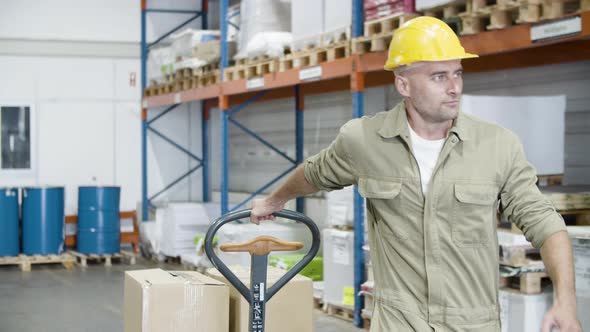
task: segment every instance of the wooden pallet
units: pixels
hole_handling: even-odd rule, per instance
[[[45,264],[61,264],[67,269],[71,269],[74,267],[75,259],[73,256],[67,253],[57,255],[21,255],[14,257],[0,257],[0,265],[18,265],[22,271],[31,271],[32,265]]]
[[[537,185],[542,187],[553,186],[562,185],[563,183],[563,174],[554,174],[552,175],[539,175],[538,178]]]
[[[324,305],[325,311],[328,315],[342,319],[348,321],[354,321],[354,311],[352,308],[334,304],[326,303]]]
[[[266,74],[273,73],[279,71],[279,59],[275,58],[262,57],[255,59],[247,59],[245,64],[238,65],[224,69],[224,81],[231,81],[243,79],[247,79],[258,76],[262,76]]]
[[[112,262],[116,259],[120,262],[126,261],[125,262],[130,265],[136,265],[136,258],[135,254],[129,252],[121,251],[120,253],[110,254],[84,254],[74,251],[67,252],[72,255],[75,259],[76,264],[82,267],[88,267],[88,261],[95,262],[102,264],[107,267],[112,266]]]
[[[369,330],[370,330],[371,324],[371,322],[372,316],[371,316],[367,314],[363,313],[362,312],[361,317],[363,320],[363,328]]]
[[[384,33],[384,34],[369,36],[371,37],[362,37],[351,40],[351,52],[356,55],[364,54],[369,52],[373,52],[386,51],[388,48],[394,33],[395,32]]]
[[[314,308],[314,309],[323,310],[324,310],[324,303],[323,298],[314,296],[313,298]]]
[[[501,264],[502,264],[514,267],[521,267],[535,265],[540,265],[541,260],[540,253],[539,249],[536,249],[529,245],[523,245],[521,246],[501,246],[501,253],[500,260]]]
[[[526,294],[540,294],[542,291],[542,285],[547,284],[551,282],[548,275],[544,272],[528,272],[514,277],[500,277],[500,287],[504,287],[513,289],[517,290],[521,293]]]
[[[412,18],[416,17],[416,14],[396,13],[396,14],[375,20],[366,22],[364,24],[364,37],[369,37],[381,35],[390,33],[397,29],[404,23]]]

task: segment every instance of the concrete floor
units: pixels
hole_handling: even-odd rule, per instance
[[[157,266],[147,262],[141,262],[133,266],[117,264],[110,268],[97,265],[91,266],[84,270],[78,267],[69,271],[58,265],[32,266],[33,272],[21,272],[17,266],[0,266],[0,332],[52,332],[56,331],[67,332],[110,332],[123,331],[123,312],[124,270],[152,268]],[[342,332],[365,331],[354,327],[352,323],[328,316],[315,310],[315,332]],[[180,266],[168,265],[159,267],[180,270]]]

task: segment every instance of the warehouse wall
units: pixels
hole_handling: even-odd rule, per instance
[[[590,78],[590,61],[553,65],[524,69],[467,75],[465,79],[465,93],[484,95],[503,95],[514,96],[535,95],[542,96],[563,94],[567,96],[566,106],[565,149],[564,172],[565,176],[564,181],[568,184],[590,184],[590,156],[587,152],[590,145]]]
[[[0,69],[5,79],[0,80],[0,102],[28,102],[34,106],[35,126],[33,134],[38,145],[35,157],[37,163],[33,173],[17,175],[0,171],[0,185],[22,186],[51,184],[67,186],[67,214],[76,212],[76,187],[85,184],[114,184],[123,186],[121,209],[134,209],[141,196],[140,56],[140,0],[111,0],[98,3],[87,0],[60,0],[49,2],[24,0],[7,2],[0,13]],[[189,159],[156,136],[150,133],[148,148],[149,194],[153,194],[188,170]],[[153,125],[198,155],[201,155],[200,120],[200,106],[196,103],[182,106]],[[201,198],[201,175],[199,171],[161,196],[162,200],[197,200]],[[164,14],[149,14],[148,19],[148,40],[153,40],[175,25],[185,20],[187,16]],[[160,8],[200,8],[200,0],[164,1],[149,1],[150,6]],[[216,22],[215,3],[212,3],[210,21]],[[156,116],[160,110],[150,110],[150,116]],[[200,26],[198,19],[192,26]]]

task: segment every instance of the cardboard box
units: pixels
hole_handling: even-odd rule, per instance
[[[518,291],[506,289],[499,290],[499,299],[501,310],[500,316],[502,327],[502,332],[537,332],[541,330],[542,323],[545,313],[549,310],[552,305],[552,292],[547,292],[540,294],[529,295],[519,293]]]
[[[266,305],[265,330],[271,332],[309,332],[313,331],[313,287],[312,282],[309,278],[297,275],[278,292]],[[249,332],[249,305],[233,285],[232,287],[217,269],[209,269],[206,274],[213,278],[224,282],[230,285],[230,321],[229,328],[230,332]],[[238,266],[229,267],[237,277],[249,288],[250,286],[250,268]],[[286,271],[268,266],[267,277],[268,288],[272,286]]]
[[[124,306],[124,322],[125,332],[161,332],[165,331],[184,332],[227,332],[229,327],[229,288],[223,283],[196,272],[182,271],[166,271],[159,269],[127,271],[125,275]]]

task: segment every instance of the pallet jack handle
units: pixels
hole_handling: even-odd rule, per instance
[[[205,252],[212,263],[220,272],[240,293],[248,302],[252,306],[253,300],[251,292],[219,258],[215,253],[213,249],[213,239],[218,230],[224,225],[230,222],[250,217],[251,210],[247,209],[226,214],[217,219],[210,227],[206,235],[205,242]],[[288,271],[271,287],[266,292],[264,299],[265,302],[269,301],[271,298],[312,260],[318,252],[320,243],[320,233],[318,228],[314,221],[308,217],[300,213],[289,210],[283,210],[273,213],[274,216],[300,222],[307,226],[312,234],[312,244],[310,250],[303,258]],[[233,251],[250,252],[251,255],[261,256],[265,256],[272,251],[289,251],[301,249],[304,245],[299,242],[290,242],[284,241],[268,236],[262,236],[240,244],[226,244],[219,247],[223,251]]]

